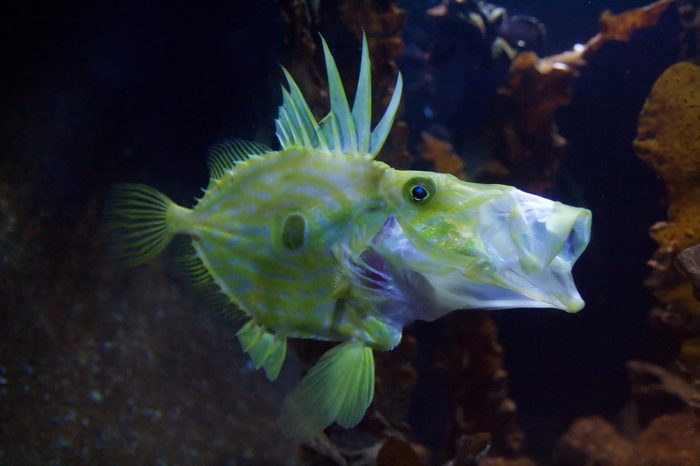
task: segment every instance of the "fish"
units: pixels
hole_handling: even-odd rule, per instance
[[[540,48],[546,37],[546,26],[533,16],[519,15],[511,17],[507,17],[498,25],[498,36],[505,40],[511,46],[519,51],[526,50],[534,50]]]
[[[350,429],[361,421],[374,396],[374,351],[390,351],[400,343],[404,327],[415,320],[431,321],[459,309],[555,308],[574,313],[585,306],[572,278],[572,267],[589,243],[592,214],[588,209],[569,206],[504,185],[471,183],[443,173],[395,169],[376,159],[390,131],[400,103],[403,77],[398,73],[392,96],[380,121],[372,128],[371,69],[367,41],[363,34],[359,76],[352,109],[347,99],[335,61],[325,40],[321,38],[328,81],[330,112],[317,122],[291,74],[282,67],[288,86],[282,86],[282,101],[275,124],[279,147],[276,151],[260,143],[229,139],[213,146],[208,159],[211,180],[193,208],[182,207],[154,188],[140,184],[116,184],[107,204],[108,219],[122,257],[128,265],[138,265],[160,254],[176,235],[189,239],[191,251],[183,261],[198,285],[221,295],[246,320],[236,335],[249,360],[272,381],[278,377],[286,356],[288,339],[297,338],[337,342],[309,370],[282,403],[278,424],[287,436],[303,442],[333,423]]]

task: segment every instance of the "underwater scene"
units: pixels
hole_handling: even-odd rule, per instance
[[[700,3],[696,0],[498,0],[243,0],[196,3],[99,1],[19,2],[4,7],[0,166],[0,465],[94,465],[571,466],[700,465]]]

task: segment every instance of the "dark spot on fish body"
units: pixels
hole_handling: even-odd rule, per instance
[[[281,241],[283,246],[287,249],[292,251],[300,249],[303,247],[306,241],[307,229],[306,219],[300,214],[296,213],[288,216],[284,222]]]

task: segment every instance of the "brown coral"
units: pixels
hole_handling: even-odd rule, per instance
[[[515,402],[508,397],[508,373],[504,370],[503,349],[498,340],[498,332],[495,324],[488,314],[481,312],[471,312],[448,316],[449,329],[437,363],[448,372],[450,386],[450,400],[453,411],[450,428],[448,445],[454,445],[459,451],[460,437],[465,434],[471,435],[486,431],[491,433],[493,449],[489,454],[513,458],[520,457],[524,436],[516,421],[517,408]],[[458,453],[450,450],[450,455]]]
[[[558,134],[554,122],[554,114],[557,109],[570,103],[573,84],[581,70],[605,42],[612,41],[628,41],[634,31],[655,25],[661,15],[671,4],[673,0],[660,0],[645,7],[632,9],[616,15],[606,11],[600,17],[600,31],[584,45],[579,44],[569,51],[540,59],[534,52],[523,52],[513,60],[506,83],[499,91],[497,106],[498,117],[490,124],[494,142],[493,158],[501,163],[490,167],[498,167],[501,173],[490,172],[488,167],[482,177],[486,180],[504,182],[521,186],[532,192],[541,192],[551,184],[559,167],[559,160],[566,146],[566,140]],[[509,175],[504,177],[502,173],[504,167]]]
[[[700,303],[693,297],[692,282],[673,265],[676,256],[684,249],[700,243],[700,67],[691,63],[682,62],[674,65],[664,72],[654,85],[639,120],[638,137],[633,143],[638,156],[657,172],[666,188],[668,211],[668,221],[656,223],[651,229],[651,235],[660,246],[650,262],[654,270],[648,284],[657,298],[665,304],[665,321],[676,322],[674,327],[683,341],[678,366],[700,384],[700,329],[695,322],[700,314]]]
[[[433,162],[435,171],[443,173],[448,173],[465,180],[467,176],[464,170],[464,162],[462,158],[454,152],[452,145],[448,142],[432,136],[426,132],[422,132],[421,135],[423,142],[422,150],[420,156],[424,159]]]
[[[613,425],[599,417],[590,417],[577,420],[559,442],[554,454],[555,464],[568,466],[596,464],[601,466],[678,465],[696,465],[700,459],[700,444],[696,440],[700,432],[700,420],[698,416],[700,404],[700,395],[697,390],[681,378],[660,366],[640,361],[630,361],[627,366],[632,385],[632,401],[622,418],[629,441]]]
[[[700,459],[700,444],[696,441],[700,432],[700,419],[698,415],[700,403],[700,394],[684,380],[662,367],[639,361],[630,361],[627,365],[632,384],[632,401],[622,418],[629,441],[615,427],[600,417],[590,417],[577,420],[559,442],[554,454],[555,464],[568,466],[596,464],[601,466],[678,465],[696,465]]]
[[[664,72],[654,85],[639,120],[638,133],[634,146],[638,156],[657,172],[666,188],[669,220],[652,226],[650,234],[660,246],[650,262],[654,270],[647,284],[665,308],[652,310],[652,321],[670,328],[682,343],[680,355],[673,367],[681,376],[654,364],[632,360],[626,364],[632,390],[626,429],[631,434],[641,431],[632,442],[625,440],[611,424],[599,418],[586,418],[578,420],[560,442],[555,453],[556,464],[643,465],[695,465],[700,463],[700,417],[700,394],[697,388],[700,381],[700,330],[695,322],[700,314],[700,303],[694,299],[690,280],[675,265],[677,256],[684,250],[679,266],[692,278],[697,265],[693,246],[700,242],[700,67],[689,63],[677,63]]]
[[[662,249],[676,251],[695,245],[700,239],[700,67],[690,63],[678,63],[663,73],[654,86],[640,118],[637,138],[634,143],[638,156],[659,174],[666,188],[667,193],[669,221],[655,226],[652,235]]]
[[[700,418],[688,411],[675,414],[661,416],[653,420],[649,426],[639,436],[634,443],[625,440],[610,423],[598,417],[584,418],[577,421],[561,440],[555,452],[554,464],[571,466],[586,465],[613,466],[663,466],[667,465],[696,466],[700,457],[700,444],[697,440],[700,435]]]
[[[695,297],[700,301],[700,245],[695,245],[684,250],[678,255],[677,262],[681,269],[691,280]]]
[[[572,466],[593,464],[603,466],[625,465],[631,456],[633,451],[632,445],[620,435],[614,427],[600,417],[590,417],[576,420],[569,430],[561,439],[554,453],[554,464]]]
[[[636,457],[631,459],[630,464],[654,466],[674,465],[683,466],[696,466],[700,460],[700,418],[696,415],[686,412],[661,416],[655,419],[645,431],[640,434],[636,451]]]
[[[651,363],[640,361],[630,361],[626,364],[631,386],[631,395],[636,404],[637,413],[636,415],[638,424],[642,427],[646,426],[653,418],[662,414],[667,414],[683,410],[690,410],[700,415],[700,392],[681,377],[661,367]]]
[[[589,43],[589,47],[592,46],[597,37],[600,36],[600,41],[609,40],[624,41],[628,41],[635,30],[656,24],[662,13],[672,4],[674,0],[661,0],[646,6],[629,10],[618,15],[612,14],[609,10],[605,10],[601,15],[599,22],[600,34]]]

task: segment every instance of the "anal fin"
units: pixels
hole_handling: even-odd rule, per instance
[[[263,367],[265,371],[267,378],[272,381],[276,379],[286,356],[286,339],[268,331],[251,319],[238,331],[236,335],[244,352],[248,354],[256,369]]]
[[[278,424],[287,436],[299,441],[305,440],[320,432],[331,423],[336,422],[345,428],[351,428],[360,422],[373,398],[374,392],[374,363],[372,350],[361,341],[348,341],[333,348],[324,354],[303,378],[298,386],[288,395],[282,406],[282,411]]]

